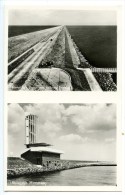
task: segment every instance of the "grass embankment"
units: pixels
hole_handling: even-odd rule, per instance
[[[68,72],[71,78],[71,80],[73,88],[74,91],[78,91],[80,90],[85,91],[90,90],[89,84],[88,83],[83,72],[74,68],[73,64],[69,47],[68,43],[67,36],[65,36],[65,34],[64,30],[62,30],[57,39],[53,47],[53,50],[43,59],[39,65],[41,68],[43,67],[42,64],[47,64],[47,62],[53,62],[53,64],[52,66],[57,68],[61,68],[67,72]],[[46,65],[46,67],[47,67],[49,68],[50,67]]]
[[[37,26],[39,25],[35,26],[28,26],[30,25],[26,26],[17,26],[19,25],[15,26],[16,25],[12,26],[14,25],[9,25],[8,28],[8,37],[11,37],[20,35],[33,32],[43,30],[50,28],[57,27],[55,26],[50,25],[46,26],[48,25],[42,26]]]
[[[9,38],[8,41],[8,62],[12,61],[14,59],[32,47],[42,40],[43,40],[52,35],[55,31],[55,29],[45,29],[47,30],[39,31],[34,32],[21,35],[14,37]]]
[[[31,35],[27,35],[14,38],[16,37],[14,37],[9,39],[8,44],[8,62],[10,62],[17,57],[32,47],[36,44],[41,40],[41,35],[39,34],[29,34]]]
[[[88,82],[86,79],[85,75],[84,75],[83,71],[79,70],[76,69],[73,65],[73,64],[70,51],[68,43],[67,36],[65,36],[65,70],[70,74],[73,88],[74,91],[89,91],[90,89]]]
[[[32,49],[30,50],[23,55],[18,59],[10,64],[8,67],[8,74],[14,70],[16,68],[27,58],[34,52],[34,49]]]
[[[62,68],[65,67],[65,41],[64,30],[62,30],[59,34],[55,43],[53,46],[53,48],[50,53],[47,54],[44,59],[40,62],[39,67],[43,68],[42,67],[42,63],[44,65],[45,63],[47,68],[47,62],[52,62],[53,66],[54,67],[58,68]]]

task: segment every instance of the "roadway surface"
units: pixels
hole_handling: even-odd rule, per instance
[[[21,57],[27,52],[31,49],[35,50],[34,51],[34,52],[13,70],[8,76],[9,89],[11,90],[14,89],[14,90],[18,89],[18,90],[22,87],[22,83],[27,79],[29,75],[32,71],[34,69],[35,69],[44,58],[47,53],[50,52],[50,51],[55,43],[56,40],[62,28],[63,27],[59,27],[57,28],[51,28],[48,34],[42,40],[34,46],[29,49],[14,60],[13,61],[9,63],[9,65],[14,61],[15,61]],[[42,34],[43,36],[43,33]]]

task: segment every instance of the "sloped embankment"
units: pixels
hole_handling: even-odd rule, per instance
[[[68,38],[64,29],[62,29],[54,45],[53,44],[53,48],[50,53],[48,53],[40,63],[38,67],[40,68],[38,69],[41,73],[45,71],[44,70],[45,68],[50,68],[50,70],[48,69],[48,73],[51,70],[51,67],[61,68],[69,74],[71,78],[72,88],[72,90],[77,91],[86,91],[90,90],[90,88],[83,71],[79,70],[76,69],[73,64],[73,60],[71,54],[71,48],[69,47],[69,43]],[[36,78],[35,75],[31,78],[29,76],[29,80],[25,83],[28,83],[27,87],[31,90],[56,90],[57,88],[61,90],[66,90],[66,87],[61,87],[62,83],[61,80],[61,76],[60,74],[59,84],[57,84],[55,86],[55,79],[50,81],[50,82],[45,84],[45,81],[51,76],[49,75],[46,80],[42,78],[40,79]],[[57,75],[54,76],[57,77]],[[67,82],[66,86],[68,84]],[[36,81],[37,79],[37,83]],[[41,88],[40,86],[41,84]]]
[[[72,49],[70,44],[69,46],[69,42],[73,41],[71,40],[67,40],[71,38],[69,37],[71,36],[67,35],[67,32],[65,32],[65,70],[70,74],[71,78],[71,80],[74,92],[75,91],[90,91],[90,87],[83,71],[79,70],[76,67],[80,64],[76,64],[77,59],[75,59],[75,56],[73,56],[73,53],[71,56]],[[76,53],[74,54],[76,55],[78,54]],[[73,60],[75,61],[73,64]],[[73,49],[75,49],[74,47]],[[72,58],[72,56],[74,57]],[[75,63],[75,67],[74,65]],[[73,48],[73,45],[72,46]],[[77,57],[78,59],[78,56]]]
[[[44,64],[48,62],[52,62],[53,66],[54,67],[58,68],[62,68],[65,67],[65,35],[64,28],[60,33],[54,45],[53,44],[53,48],[50,53],[49,52],[47,56],[46,54],[46,57],[41,61],[42,62],[38,65],[42,67],[42,64]]]
[[[49,162],[49,165],[46,161],[43,166],[39,165],[39,166],[32,164],[29,162],[25,160],[20,159],[22,158],[18,158],[12,157],[11,160],[9,156],[8,160],[8,164],[7,177],[9,179],[17,177],[20,177],[26,175],[30,175],[28,176],[42,174],[52,172],[65,170],[77,168],[83,167],[94,166],[116,166],[116,164],[103,162],[85,161],[61,160],[57,160]]]
[[[93,74],[99,83],[101,88],[102,88],[103,91],[116,91],[117,89],[116,85],[113,80],[111,74],[112,73],[103,73],[99,72],[101,73],[95,72]]]
[[[94,75],[96,79],[103,91],[116,91],[117,89],[117,87],[112,78],[112,74],[110,73],[98,72],[94,72],[93,75]],[[79,57],[80,63],[80,67],[83,68],[94,68],[93,66],[89,64],[89,62],[85,59],[84,55],[79,49],[75,43],[74,41],[73,41],[75,49],[76,49],[77,54]]]
[[[36,44],[50,35],[50,33],[52,34],[56,31],[57,27],[49,29],[48,29],[34,32],[21,35],[9,38],[8,43],[8,59],[9,63],[11,61],[20,55],[27,50],[32,47]]]

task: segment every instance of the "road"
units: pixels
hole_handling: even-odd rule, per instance
[[[20,89],[22,85],[28,77],[30,73],[31,73],[33,69],[35,69],[44,58],[46,54],[52,50],[53,45],[54,45],[57,38],[62,28],[63,27],[59,27],[57,28],[51,28],[49,32],[45,38],[44,38],[38,43],[34,46],[29,49],[14,60],[11,62],[15,61],[21,57],[27,52],[31,49],[35,50],[34,51],[34,52],[14,69],[8,76],[9,89]],[[11,64],[10,62],[9,65]]]

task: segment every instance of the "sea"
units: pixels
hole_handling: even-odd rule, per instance
[[[20,177],[18,178],[8,179],[8,186],[116,186],[116,166],[96,166],[92,167],[85,167],[72,169],[66,170],[51,173],[41,174],[43,175],[27,176]]]

